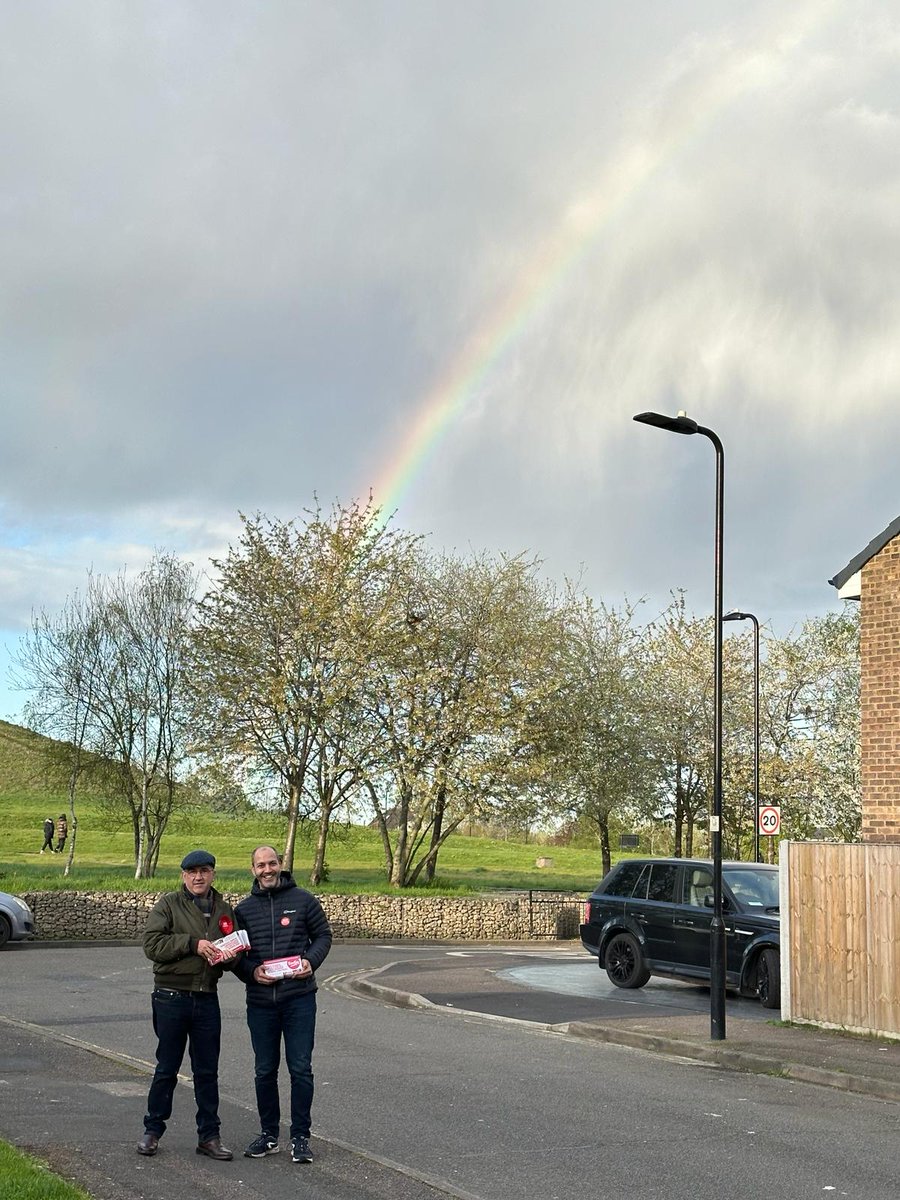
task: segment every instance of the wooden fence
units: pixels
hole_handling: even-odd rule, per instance
[[[782,1019],[859,1032],[900,1038],[900,844],[840,844],[785,842],[780,843],[782,975]]]

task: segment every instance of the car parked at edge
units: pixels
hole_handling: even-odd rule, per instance
[[[34,934],[34,920],[32,912],[26,903],[16,896],[0,891],[0,947],[4,946],[7,941],[17,941],[32,938]]]
[[[595,956],[613,984],[621,988],[641,988],[653,974],[693,982],[710,980],[710,926],[713,915],[713,863],[705,859],[637,859],[621,860],[603,879],[586,902],[580,931],[583,947]],[[765,1008],[780,1008],[779,868],[757,863],[727,862],[722,864],[722,904],[726,933],[726,986],[745,995],[756,995]]]

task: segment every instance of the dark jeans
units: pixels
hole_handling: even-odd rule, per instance
[[[152,994],[153,1027],[158,1039],[156,1068],[148,1096],[148,1109],[144,1121],[145,1131],[161,1136],[172,1113],[173,1095],[187,1044],[189,1048],[197,1112],[198,1141],[206,1141],[219,1135],[218,1102],[218,1064],[220,1048],[221,1021],[218,998],[215,993],[189,993],[156,988]]]
[[[311,1065],[316,1019],[316,993],[312,992],[269,1005],[247,1005],[247,1018],[255,1059],[255,1087],[261,1130],[277,1137],[280,1129],[280,1111],[278,1077],[282,1038],[284,1043],[285,1058],[291,1081],[291,1138],[310,1135],[314,1081]]]

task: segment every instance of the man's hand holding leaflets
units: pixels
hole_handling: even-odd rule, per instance
[[[201,940],[198,944],[198,953],[212,964],[227,962],[236,958],[238,954],[250,948],[249,936],[245,930],[234,930],[232,924],[226,917],[220,921],[220,927],[227,925],[232,927],[224,931],[224,935],[214,941]]]
[[[309,961],[299,956],[290,956],[282,958],[266,960],[257,966],[254,971],[254,980],[258,983],[265,985],[270,985],[287,978],[302,978],[312,974],[312,968]]]

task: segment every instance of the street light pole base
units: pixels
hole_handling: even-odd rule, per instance
[[[726,1039],[725,992],[725,959],[726,945],[724,920],[718,916],[713,918],[710,927],[710,977],[711,999],[710,1009],[711,1023],[711,1041],[721,1041]]]

